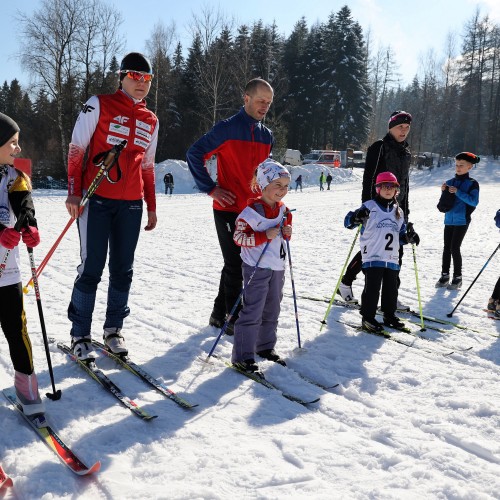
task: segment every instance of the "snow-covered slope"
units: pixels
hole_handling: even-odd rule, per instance
[[[130,300],[131,313],[123,329],[133,358],[185,398],[200,405],[187,412],[151,389],[108,359],[99,358],[98,363],[122,389],[158,418],[144,423],[123,407],[53,346],[51,353],[57,387],[63,390],[60,402],[46,401],[48,416],[75,451],[89,463],[102,460],[102,471],[93,478],[77,478],[62,465],[5,402],[0,404],[0,462],[13,478],[19,499],[201,498],[382,498],[386,499],[457,498],[479,499],[499,498],[500,484],[500,322],[487,319],[482,311],[499,275],[500,254],[495,256],[454,315],[455,320],[480,332],[446,327],[446,334],[427,329],[428,341],[400,334],[416,347],[407,347],[350,329],[336,319],[359,323],[358,312],[333,306],[325,329],[318,331],[328,304],[300,297],[330,298],[355,234],[342,225],[345,212],[360,205],[361,175],[356,170],[351,179],[334,180],[332,191],[319,192],[316,181],[302,193],[290,193],[285,199],[290,208],[296,208],[291,248],[298,299],[302,352],[297,352],[297,337],[289,273],[285,285],[277,348],[288,360],[289,366],[325,383],[341,383],[328,393],[299,379],[292,371],[276,366],[264,366],[268,378],[285,388],[308,397],[321,397],[320,402],[306,409],[220,365],[207,366],[200,360],[211,348],[219,331],[206,326],[218,285],[221,260],[212,219],[211,198],[200,194],[158,195],[158,229],[142,234],[136,255],[134,282]],[[499,162],[485,161],[472,172],[481,184],[480,202],[462,248],[464,259],[464,289],[457,292],[433,288],[440,271],[443,217],[436,209],[441,182],[454,174],[452,169],[415,172],[412,177],[410,217],[422,239],[416,253],[424,313],[445,318],[499,243],[499,233],[492,218],[499,207]],[[70,325],[65,315],[78,262],[77,230],[72,227],[40,278],[42,303],[49,336],[68,341]],[[34,195],[43,243],[34,252],[39,263],[67,222],[63,193]],[[30,293],[25,300],[36,365],[43,393],[51,389],[34,295]],[[400,298],[418,310],[412,251],[406,247]],[[0,388],[10,387],[14,376],[4,338],[0,343]],[[100,339],[106,300],[107,271],[99,290],[94,319],[94,334]],[[231,338],[223,337],[215,352],[227,357],[231,350]],[[28,259],[23,251],[23,276],[29,277]],[[470,351],[443,356],[454,348],[474,348]],[[362,276],[354,284],[355,295],[361,296]]]

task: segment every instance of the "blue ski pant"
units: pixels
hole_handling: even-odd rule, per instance
[[[285,271],[274,271],[270,269],[257,268],[249,285],[248,282],[254,271],[255,267],[243,263],[242,267],[244,283],[243,306],[235,324],[232,357],[232,363],[240,362],[249,359],[255,359],[255,353],[260,351],[274,348],[277,341],[277,329],[285,277]]]
[[[97,287],[101,279],[109,248],[109,279],[106,315],[104,328],[122,328],[124,318],[129,315],[128,298],[132,280],[134,255],[140,231],[143,207],[143,200],[117,200],[99,197],[94,195],[77,221],[80,239],[81,263],[78,267],[78,275],[75,281],[71,299],[68,309],[68,317],[72,323],[71,336],[86,336],[91,334],[91,325],[96,296]]]

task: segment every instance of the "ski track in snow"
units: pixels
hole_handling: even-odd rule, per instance
[[[215,234],[210,199],[203,194],[158,195],[158,226],[153,232],[142,232],[137,251],[130,302],[131,314],[125,323],[124,332],[133,360],[198,407],[190,411],[180,408],[107,358],[99,357],[98,364],[122,390],[159,419],[144,423],[102,389],[52,344],[50,349],[57,388],[62,390],[61,401],[45,400],[48,417],[64,439],[87,464],[102,460],[102,470],[94,477],[74,477],[5,403],[0,403],[0,463],[14,480],[16,496],[27,499],[196,498],[381,498],[388,499],[457,498],[477,499],[500,498],[500,337],[500,322],[486,320],[482,313],[499,273],[499,255],[495,256],[454,314],[454,321],[478,329],[479,333],[436,324],[448,332],[425,331],[431,342],[399,333],[395,336],[416,345],[415,349],[360,332],[336,321],[360,324],[359,312],[333,305],[326,327],[319,329],[328,304],[299,297],[330,298],[355,234],[343,228],[344,214],[360,205],[362,171],[335,171],[332,191],[319,192],[317,185],[284,198],[289,208],[296,208],[291,246],[303,350],[298,345],[289,271],[286,276],[277,348],[289,361],[290,369],[262,362],[267,378],[287,392],[306,398],[322,397],[320,402],[305,408],[221,365],[202,363],[220,331],[206,325],[217,289],[222,261]],[[422,240],[416,251],[423,309],[426,315],[446,318],[498,244],[499,233],[492,219],[498,207],[499,162],[487,161],[471,173],[481,183],[480,202],[462,246],[464,277],[463,289],[455,292],[434,288],[441,266],[443,215],[436,210],[442,181],[453,176],[452,167],[412,173],[409,216]],[[69,231],[40,278],[41,296],[48,336],[68,343],[70,326],[66,313],[79,256],[76,224]],[[68,221],[62,192],[35,192],[35,204],[43,243],[33,251],[39,263]],[[32,291],[24,298],[42,394],[51,389],[35,299]],[[412,248],[406,245],[399,298],[418,311]],[[107,269],[97,295],[93,331],[100,341],[106,301]],[[4,339],[0,344],[0,388],[12,386],[13,372]],[[302,380],[293,369],[326,385],[341,384],[327,392]],[[229,359],[232,340],[224,335],[215,352]],[[21,251],[24,284],[30,276],[27,252]],[[443,356],[452,347],[474,347],[471,351]],[[353,286],[356,297],[362,295],[362,274]]]

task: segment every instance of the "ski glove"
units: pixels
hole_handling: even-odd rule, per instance
[[[27,247],[32,248],[36,247],[40,242],[40,237],[39,232],[37,228],[33,226],[29,226],[22,229],[22,240],[26,245]]]
[[[407,229],[406,236],[408,243],[417,245],[418,246],[420,242],[420,239],[418,235],[414,230],[413,225],[410,221],[407,225]]]
[[[353,225],[366,224],[366,220],[369,218],[370,212],[366,207],[363,207],[355,211],[351,218],[351,222]]]
[[[11,250],[18,245],[21,237],[21,234],[13,228],[4,228],[0,233],[0,244],[6,248]]]

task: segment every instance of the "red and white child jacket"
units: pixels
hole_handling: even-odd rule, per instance
[[[256,266],[267,242],[266,230],[278,226],[284,216],[286,217],[284,225],[291,225],[292,220],[292,216],[290,212],[284,215],[287,209],[283,202],[276,203],[275,207],[273,208],[259,198],[250,200],[248,205],[239,215],[236,221],[235,230],[233,239],[237,245],[241,247],[241,257],[243,262],[250,266]],[[287,253],[285,243],[281,231],[280,234],[270,242],[258,265],[259,268],[269,269],[280,271],[285,269]]]

